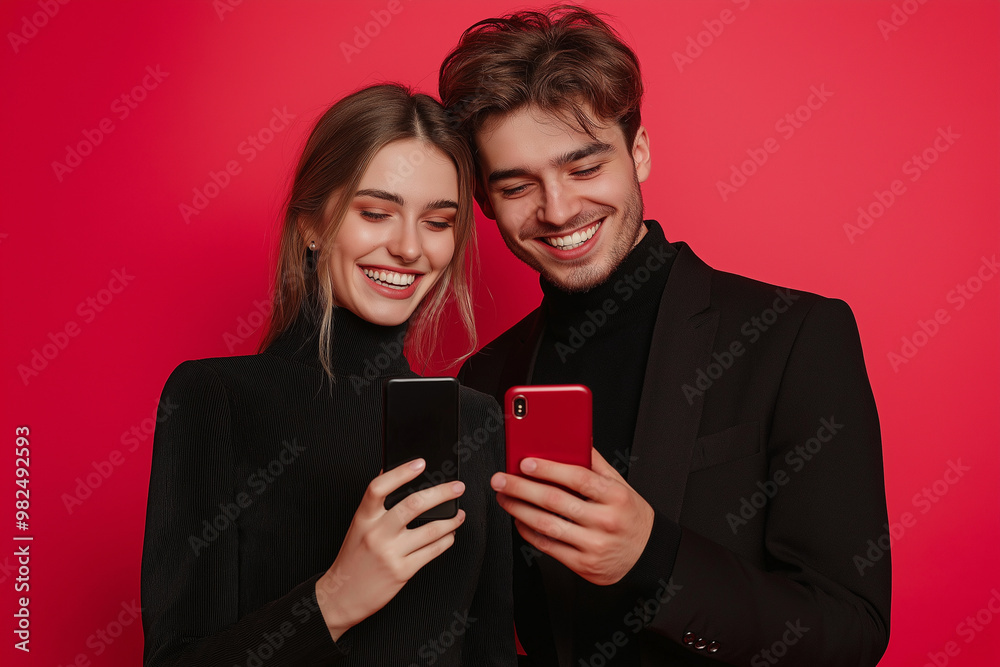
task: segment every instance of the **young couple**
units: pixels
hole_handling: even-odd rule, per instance
[[[156,431],[143,556],[142,587],[145,665],[515,665],[514,620],[530,665],[668,665],[731,664],[874,665],[887,647],[889,615],[889,555],[861,566],[855,557],[882,534],[886,513],[878,421],[854,319],[845,303],[712,270],[683,243],[668,243],[656,221],[644,220],[640,187],[651,171],[649,137],[640,121],[641,77],[635,55],[600,18],[581,8],[562,7],[483,21],[469,29],[441,67],[439,103],[391,84],[365,89],[334,104],[314,127],[299,162],[284,220],[271,325],[257,355],[184,362],[169,377],[163,393],[180,406]],[[385,496],[423,474],[421,461],[381,473],[382,378],[355,383],[381,354],[384,377],[413,376],[398,342],[424,353],[436,338],[444,303],[453,298],[475,347],[466,253],[474,239],[473,194],[515,255],[541,274],[542,306],[467,361],[462,370],[461,432],[489,432],[489,440],[461,467],[461,481],[433,486],[386,511]],[[495,429],[497,402],[509,386],[525,384],[586,383],[595,396],[591,469],[526,458],[520,478],[503,474],[503,435]],[[407,528],[424,509],[459,497],[458,516]]]

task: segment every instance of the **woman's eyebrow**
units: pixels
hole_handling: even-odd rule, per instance
[[[391,202],[401,206],[405,205],[404,199],[398,194],[379,189],[362,189],[357,192],[355,196],[366,196]],[[448,199],[440,199],[428,203],[423,210],[452,209],[458,209],[458,202]]]
[[[398,194],[378,189],[363,189],[358,191],[355,196],[367,196],[392,202],[403,207],[405,201]]]
[[[424,210],[451,209],[458,209],[458,203],[452,200],[446,199],[441,199],[428,203]]]

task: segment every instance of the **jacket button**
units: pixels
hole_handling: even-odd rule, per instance
[[[694,643],[697,639],[696,634],[689,632],[684,635],[683,640],[684,645],[690,645]]]
[[[707,640],[703,638],[698,638],[693,645],[695,649],[700,650],[705,649],[708,644]]]
[[[716,653],[720,649],[721,645],[716,641],[712,641],[714,642],[709,643],[706,649],[708,653]]]

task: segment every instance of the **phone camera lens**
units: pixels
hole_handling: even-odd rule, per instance
[[[516,396],[513,401],[513,413],[514,417],[519,419],[524,417],[526,414],[526,398],[523,396]]]

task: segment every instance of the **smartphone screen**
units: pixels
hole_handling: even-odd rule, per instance
[[[443,483],[459,479],[458,443],[459,439],[459,383],[453,377],[436,378],[398,378],[389,380],[385,383],[383,421],[383,469],[386,471],[418,458],[426,460],[426,467],[421,475],[386,497],[385,508],[390,509],[411,493]],[[421,522],[455,517],[458,510],[458,500],[454,499],[428,510],[419,516],[416,521]]]
[[[585,385],[533,385],[511,387],[505,395],[506,472],[520,475],[520,462],[527,457],[541,458],[590,468],[592,441],[592,394]]]

